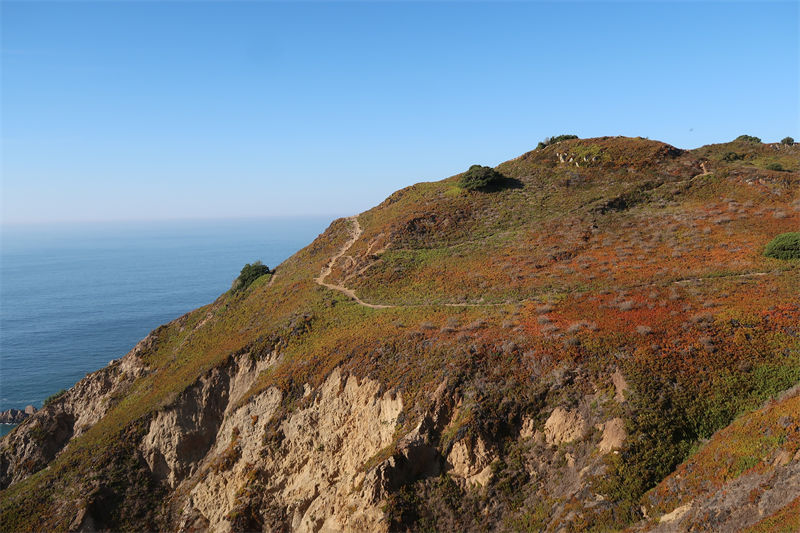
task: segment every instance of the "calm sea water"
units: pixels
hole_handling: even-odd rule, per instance
[[[7,226],[2,229],[0,264],[0,409],[23,408],[29,404],[40,407],[44,399],[128,352],[138,341],[156,327],[211,301],[228,289],[244,264],[259,259],[272,268],[308,243],[326,228],[333,216],[244,220],[141,223],[71,224],[52,226]],[[11,427],[0,425],[4,435]]]

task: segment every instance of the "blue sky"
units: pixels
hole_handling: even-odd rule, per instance
[[[269,216],[297,214],[352,214],[372,207],[396,189],[417,182],[445,178],[475,163],[495,165],[533,148],[543,137],[557,134],[646,136],[686,148],[725,141],[745,132],[773,142],[787,135],[800,138],[798,98],[798,2],[428,3],[113,2],[2,2],[2,219],[4,223]]]

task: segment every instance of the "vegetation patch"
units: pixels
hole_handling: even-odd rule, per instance
[[[216,473],[231,469],[241,456],[241,446],[239,442],[240,432],[239,427],[234,427],[231,433],[231,437],[229,445],[220,454],[211,465],[211,469]]]
[[[743,530],[743,533],[796,533],[800,524],[800,495],[792,501],[792,503],[772,515],[763,518],[755,524]]]
[[[502,175],[491,167],[477,165],[473,165],[459,178],[459,185],[462,189],[469,190],[483,190],[497,184],[503,179]]]
[[[268,266],[264,265],[260,260],[251,264],[249,263],[243,267],[239,275],[234,282],[231,289],[234,293],[243,291],[250,287],[256,280],[265,275],[272,273]]]
[[[567,134],[551,137],[547,137],[542,141],[537,144],[537,149],[541,149],[556,143],[567,140],[577,139],[579,138],[577,135]]]
[[[764,252],[765,256],[786,260],[800,259],[800,232],[789,232],[778,235],[766,245]]]
[[[61,389],[61,390],[53,394],[45,399],[42,406],[46,406],[54,402],[60,398],[67,392],[65,389]]]

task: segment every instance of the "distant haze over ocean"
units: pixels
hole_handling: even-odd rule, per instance
[[[75,384],[78,380],[128,352],[137,342],[156,327],[213,300],[228,289],[245,263],[260,260],[272,268],[308,243],[326,228],[334,216],[269,218],[248,220],[93,223],[3,227],[0,269],[0,410],[35,405],[38,409],[49,395]]]

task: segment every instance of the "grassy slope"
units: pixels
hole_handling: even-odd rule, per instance
[[[795,394],[788,398],[772,401],[762,408],[737,419],[731,424],[713,435],[709,442],[697,450],[678,468],[651,491],[650,495],[658,503],[656,510],[666,512],[692,501],[698,496],[718,489],[727,483],[747,473],[770,470],[780,452],[786,455],[786,462],[800,451],[800,421],[797,416],[800,412],[800,395]],[[761,487],[757,487],[751,496],[755,497]]]
[[[147,488],[147,481],[135,482],[136,466],[119,465],[127,443],[143,431],[147,418],[207,371],[240,350],[262,355],[277,347],[284,355],[279,365],[262,376],[251,392],[278,385],[298,402],[302,383],[319,384],[337,365],[357,375],[370,375],[404,392],[409,430],[426,406],[428,395],[444,377],[469,388],[482,379],[472,422],[476,430],[519,423],[520,414],[535,404],[536,376],[563,365],[588,369],[600,381],[620,365],[634,388],[625,416],[637,444],[625,450],[602,489],[621,504],[611,516],[584,514],[590,523],[620,524],[637,517],[639,498],[678,465],[696,442],[800,379],[798,272],[798,264],[765,258],[760,251],[773,235],[799,227],[797,149],[735,142],[682,153],[664,144],[639,139],[605,138],[562,142],[502,164],[497,169],[516,181],[512,187],[493,193],[459,191],[453,178],[406,188],[358,218],[365,232],[348,253],[354,260],[335,269],[329,281],[342,280],[368,302],[409,306],[378,310],[361,308],[340,294],[315,285],[312,279],[347,237],[347,220],[336,221],[321,237],[280,266],[273,286],[265,276],[243,295],[222,295],[217,301],[157,330],[158,341],[145,357],[153,369],[97,426],[75,442],[46,470],[2,492],[2,522],[10,528],[64,529],[83,503],[82,495],[116,471],[123,484]],[[123,528],[158,523],[158,516],[124,506],[115,519]],[[793,173],[763,170],[770,162],[779,162]],[[465,302],[500,304],[469,307],[443,306]],[[743,154],[742,160],[723,161],[730,150]],[[558,163],[557,153],[567,153],[574,163]],[[699,177],[701,159],[711,173]],[[541,321],[543,303],[552,307]]]

